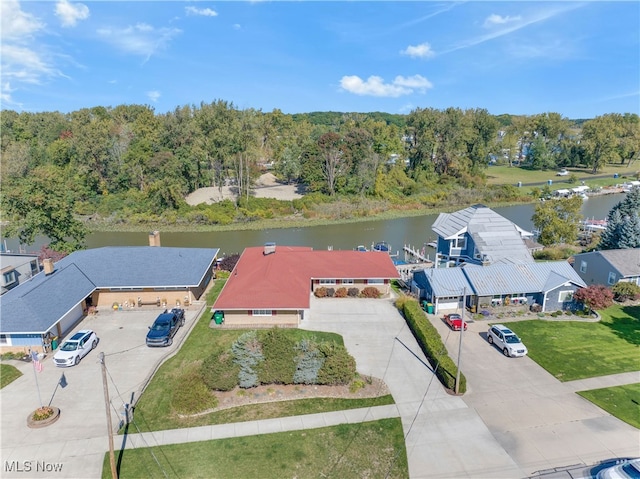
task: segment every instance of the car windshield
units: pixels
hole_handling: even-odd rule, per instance
[[[516,344],[521,342],[519,338],[515,335],[505,335],[505,339],[506,343],[512,344]]]
[[[63,343],[61,347],[60,348],[61,351],[73,351],[77,350],[78,346],[78,343],[76,342],[72,342],[66,341],[68,342]]]
[[[155,331],[161,331],[165,330],[169,328],[169,322],[158,322],[154,323],[151,329]]]

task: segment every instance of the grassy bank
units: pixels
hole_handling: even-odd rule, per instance
[[[387,419],[377,421],[323,428],[181,444],[158,447],[125,450],[116,460],[119,465],[119,477],[123,479],[132,478],[207,478],[214,477],[218,479],[252,478],[269,479],[291,478],[332,477],[344,479],[381,478],[399,479],[409,477],[407,458],[402,428],[401,419]],[[106,479],[110,478],[109,457],[106,453],[104,463],[102,477]]]

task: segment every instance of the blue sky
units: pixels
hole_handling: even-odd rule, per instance
[[[640,2],[619,2],[434,2],[407,1],[399,2],[310,2],[104,1],[96,2],[0,0],[1,10],[1,108],[22,111],[73,111],[84,107],[149,104],[160,114],[180,106],[225,99],[239,108],[279,109],[286,113],[321,111],[408,113],[415,108],[486,108],[490,113],[533,114],[555,111],[569,118],[588,118],[607,113],[640,113]]]

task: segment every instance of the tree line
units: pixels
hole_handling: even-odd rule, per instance
[[[408,114],[319,112],[290,115],[277,110],[240,109],[225,100],[180,107],[161,115],[145,104],[87,108],[65,114],[57,112],[32,113],[3,110],[0,119],[2,193],[0,204],[4,220],[9,222],[4,236],[18,236],[23,243],[31,244],[38,233],[49,236],[57,250],[79,249],[87,230],[82,218],[98,218],[126,224],[143,224],[147,222],[220,224],[309,210],[319,204],[330,204],[347,198],[352,202],[372,202],[379,208],[411,204],[433,206],[457,192],[484,186],[484,174],[490,162],[526,163],[528,168],[541,169],[583,165],[597,171],[608,163],[633,163],[640,149],[640,122],[637,114],[609,114],[578,124],[554,112],[530,116],[492,115],[482,109],[417,109]],[[252,197],[253,181],[268,168],[282,181],[304,184],[309,195],[292,206]],[[200,187],[219,187],[232,184],[238,189],[237,201],[189,207],[183,198]],[[483,190],[490,199],[511,199],[519,194],[508,188],[494,187]]]

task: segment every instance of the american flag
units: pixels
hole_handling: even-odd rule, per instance
[[[35,369],[39,372],[41,372],[43,368],[41,361],[40,362],[38,354],[36,351],[32,351],[31,354],[33,364]]]

